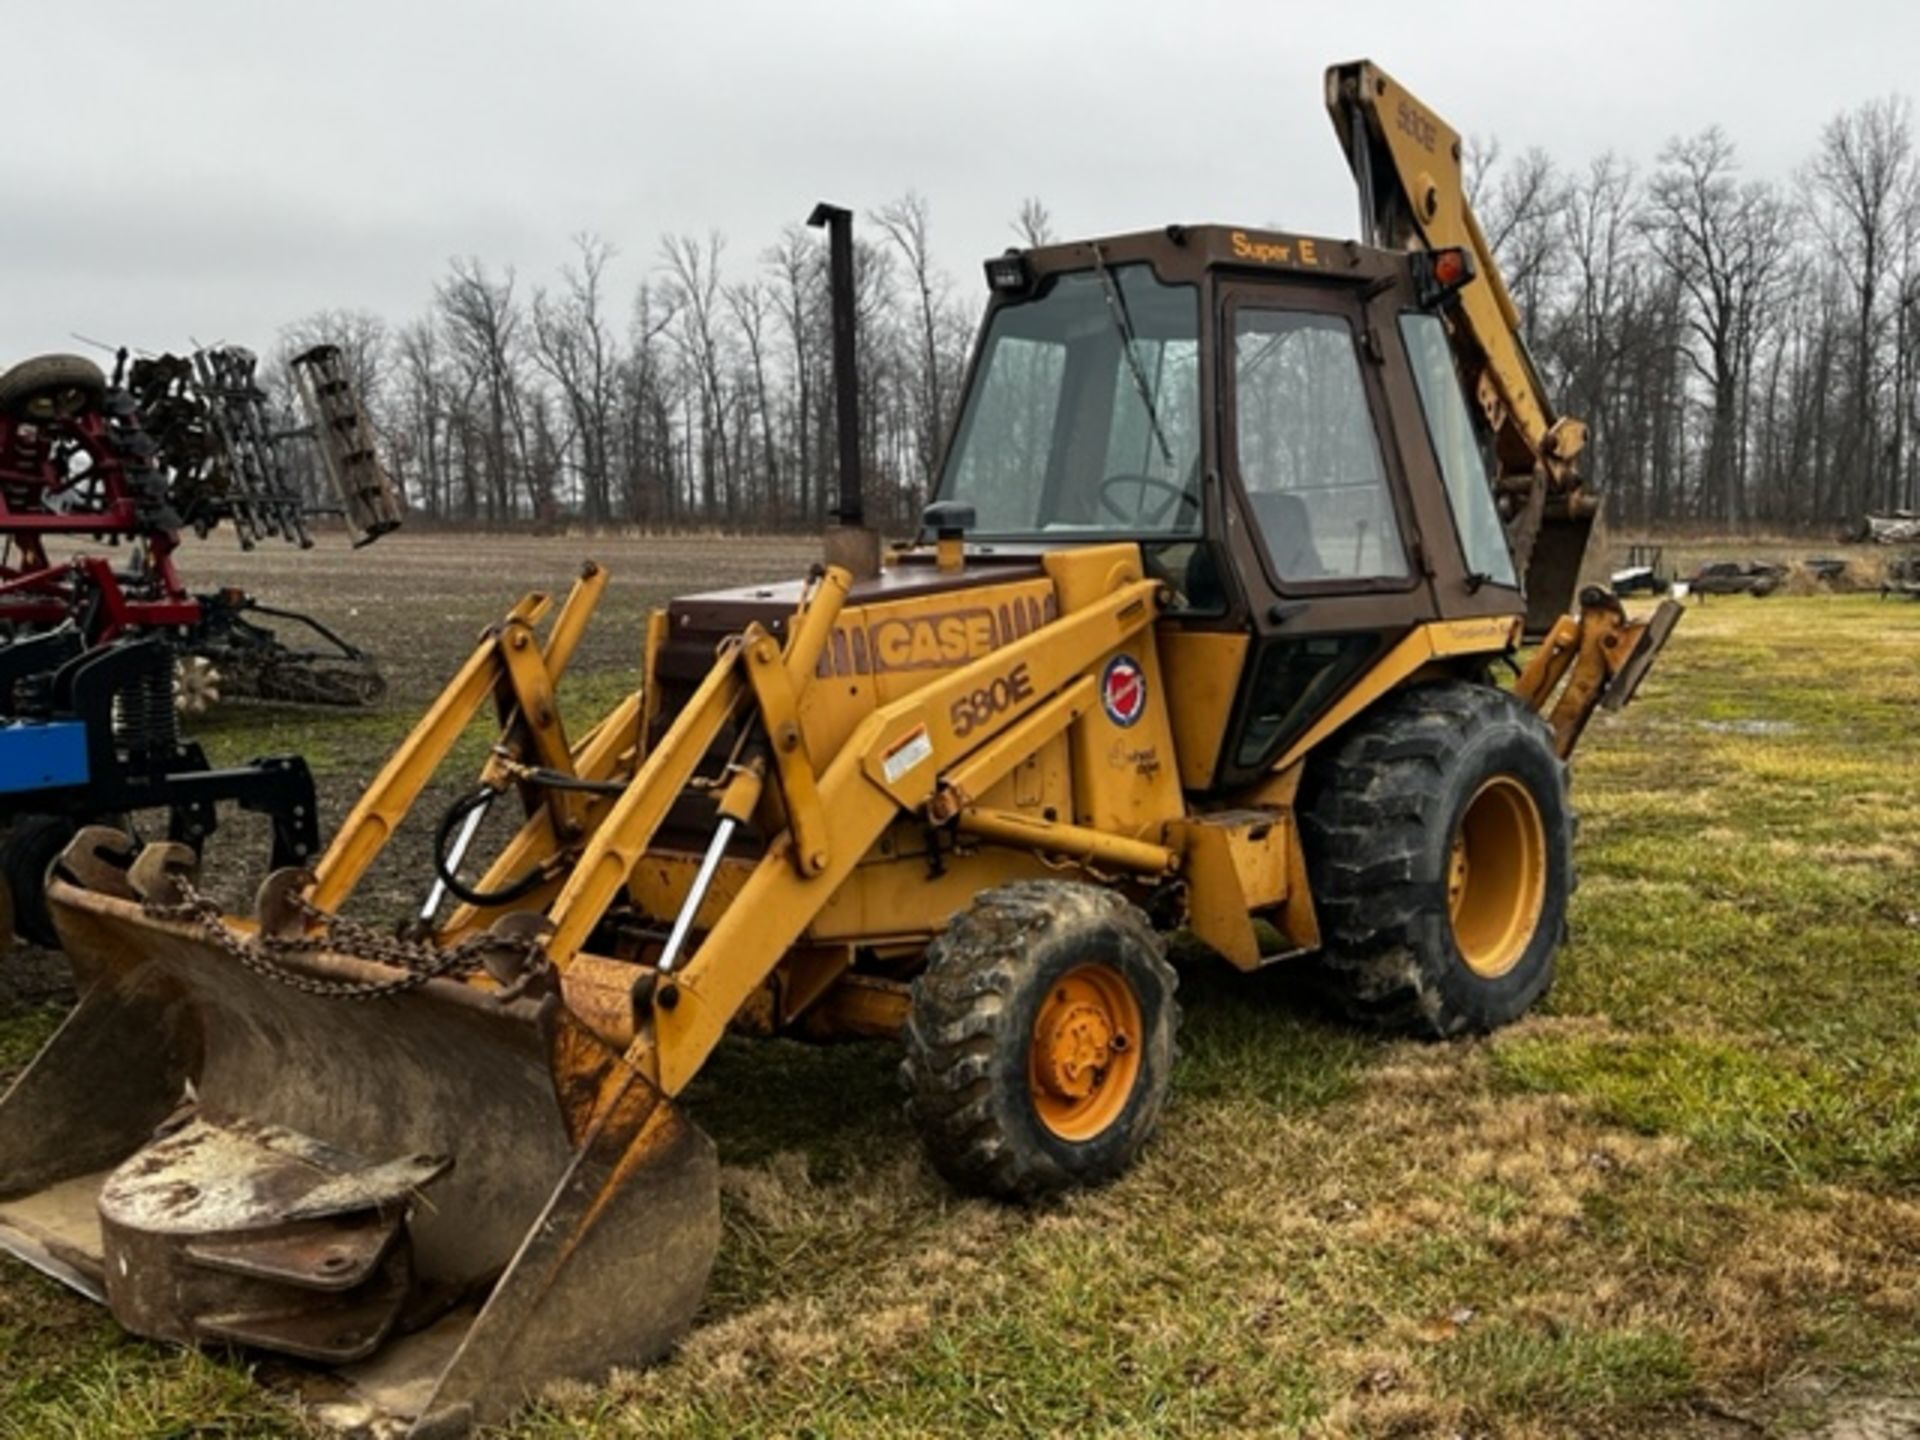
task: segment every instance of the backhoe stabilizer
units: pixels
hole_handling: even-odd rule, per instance
[[[108,1305],[125,1328],[154,1339],[270,1349],[320,1365],[300,1387],[327,1421],[349,1428],[378,1423],[436,1437],[503,1420],[556,1378],[597,1376],[662,1355],[692,1323],[720,1240],[717,1164],[713,1143],[646,1079],[567,1016],[555,995],[502,1000],[482,984],[442,978],[362,1001],[315,997],[322,990],[389,984],[407,972],[329,949],[276,954],[271,971],[242,963],[243,932],[154,914],[152,904],[56,878],[49,889],[57,925],[85,983],[78,1006],[0,1102],[0,1247]]]
[[[1547,633],[1514,683],[1514,694],[1547,718],[1558,756],[1569,758],[1596,709],[1619,710],[1632,700],[1665,645],[1682,613],[1679,603],[1668,599],[1643,618],[1631,618],[1617,597],[1595,586],[1582,591],[1576,612],[1560,617]]]

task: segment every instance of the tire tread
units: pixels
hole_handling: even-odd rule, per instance
[[[924,969],[913,985],[900,1074],[909,1113],[935,1169],[959,1189],[1021,1201],[1110,1177],[1075,1174],[1010,1120],[1002,1088],[1024,1083],[1024,1075],[1007,1075],[1002,1056],[1023,1052],[1027,1037],[1010,1034],[1030,959],[1042,945],[1091,925],[1118,925],[1136,941],[1165,992],[1166,1024],[1177,1029],[1178,1007],[1172,996],[1177,979],[1144,915],[1118,894],[1088,884],[1025,880],[982,892],[929,947]]]
[[[1446,800],[1446,786],[1472,740],[1492,727],[1515,727],[1552,755],[1551,731],[1537,713],[1506,691],[1487,683],[1447,681],[1410,687],[1386,699],[1348,730],[1318,763],[1300,819],[1324,943],[1317,967],[1321,991],[1351,1019],[1382,1029],[1442,1037],[1479,1027],[1447,1003],[1418,957],[1416,930],[1433,905],[1432,885],[1419,877],[1421,856]],[[1564,795],[1568,767],[1556,758],[1554,763]]]

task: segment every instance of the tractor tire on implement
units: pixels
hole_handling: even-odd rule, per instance
[[[0,409],[26,420],[43,420],[74,416],[105,397],[108,381],[98,365],[86,357],[64,354],[49,354],[22,361],[0,373]]]
[[[913,1118],[934,1168],[960,1189],[1018,1201],[1105,1182],[1126,1170],[1152,1135],[1164,1107],[1176,1051],[1176,977],[1144,915],[1112,891],[1076,883],[1028,880],[982,892],[928,949],[926,970],[914,984],[901,1073]]]
[[[1322,989],[1349,1017],[1388,1030],[1437,1038],[1494,1029],[1520,1018],[1550,988],[1573,885],[1573,822],[1565,774],[1543,719],[1513,696],[1489,684],[1450,682],[1415,687],[1385,701],[1344,735],[1310,778],[1301,813],[1307,860],[1326,942],[1316,967]]]

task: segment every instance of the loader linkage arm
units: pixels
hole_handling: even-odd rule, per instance
[[[1465,250],[1473,271],[1448,318],[1459,367],[1491,432],[1498,462],[1494,485],[1515,562],[1526,582],[1528,634],[1540,635],[1571,608],[1598,500],[1588,492],[1575,465],[1588,437],[1585,422],[1555,413],[1524,341],[1523,322],[1465,192],[1460,135],[1370,61],[1330,66],[1326,76],[1326,104],[1360,191],[1362,237],[1368,244],[1411,251]]]
[[[535,593],[520,601],[501,624],[493,627],[356,803],[318,865],[308,902],[320,910],[334,911],[358,883],[483,704],[494,697],[504,728],[503,739],[486,764],[481,783],[503,788],[515,762],[526,758],[571,773],[576,759],[566,742],[554,693],[606,584],[605,572],[589,562],[575,584],[543,648],[537,648],[533,628],[552,606],[550,597]],[[581,794],[555,790],[551,811],[564,839],[578,835]],[[587,738],[585,752],[598,757],[601,742],[631,731],[636,712],[622,706]]]
[[[1105,575],[1096,596],[1045,626],[872,711],[832,757],[810,755],[800,712],[852,583],[838,567],[817,572],[782,642],[758,623],[721,645],[714,664],[654,743],[645,742],[646,694],[628,697],[576,744],[568,744],[552,694],[605,578],[590,566],[541,648],[530,631],[548,603],[530,596],[483,640],[355,808],[318,867],[306,901],[316,912],[335,913],[490,694],[506,724],[481,779],[483,788],[527,787],[529,816],[472,890],[503,894],[524,879],[514,899],[461,905],[430,937],[443,948],[492,930],[503,965],[522,963],[531,938],[572,1014],[612,1050],[601,1057],[674,1097],[697,1072],[734,1017],[796,944],[839,886],[904,811],[985,840],[1055,853],[1138,873],[1163,874],[1178,867],[1177,852],[1156,842],[985,807],[976,801],[1024,759],[1096,706],[1096,660],[1158,617],[1163,588],[1143,575],[1131,545],[1050,557],[1048,567]],[[648,856],[676,800],[703,791],[715,799],[715,830],[698,872],[681,900],[667,943],[642,966],[585,953],[597,930]],[[774,839],[718,915],[706,916],[708,890],[733,833],[758,811],[778,817]],[[734,739],[721,773],[702,776],[729,735]],[[500,970],[494,978],[511,986],[526,977]],[[777,809],[761,806],[764,791],[778,791]],[[969,701],[994,696],[985,713]]]

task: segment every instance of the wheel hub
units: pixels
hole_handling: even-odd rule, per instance
[[[1029,1089],[1037,1116],[1048,1129],[1065,1140],[1087,1140],[1107,1128],[1123,1111],[1139,1076],[1138,1040],[1143,1031],[1139,1003],[1122,975],[1103,964],[1078,966],[1053,984],[1036,1014],[1030,1041]]]
[[[1054,1094],[1073,1101],[1084,1098],[1097,1086],[1109,1059],[1116,1037],[1106,1013],[1097,1005],[1084,1002],[1057,1002],[1050,1009],[1051,1021],[1042,1040],[1038,1057],[1043,1085]]]
[[[1524,957],[1537,931],[1546,893],[1546,832],[1538,806],[1524,784],[1510,775],[1497,775],[1483,783],[1463,810],[1450,845],[1447,882],[1450,921],[1457,948],[1468,967],[1483,978],[1494,979],[1509,973]]]
[[[196,717],[204,714],[219,703],[223,678],[219,670],[203,656],[189,655],[178,658],[175,663],[175,709],[181,716]]]

